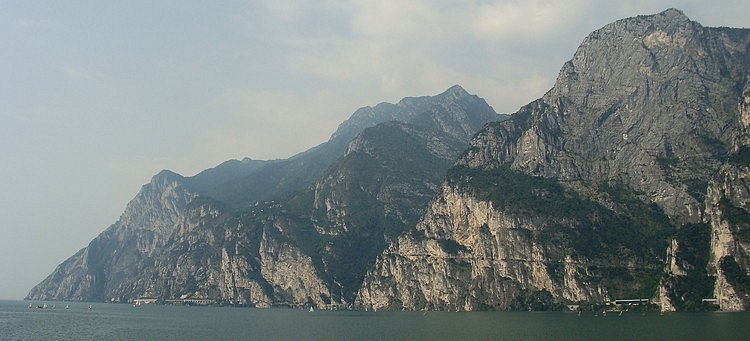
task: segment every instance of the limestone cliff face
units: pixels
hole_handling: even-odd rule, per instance
[[[711,251],[709,261],[709,267],[716,277],[714,293],[722,310],[735,311],[747,309],[750,298],[750,280],[747,273],[750,266],[750,190],[750,170],[747,166],[727,165],[721,171],[717,178],[709,186],[706,201],[706,218],[711,227]]]
[[[327,285],[318,275],[310,257],[288,243],[280,242],[264,237],[260,244],[261,266],[261,274],[274,286],[274,292],[280,302],[291,302],[310,303],[316,306],[322,306],[330,303],[331,294]]]
[[[535,305],[536,296],[555,295],[572,302],[599,300],[606,297],[606,292],[589,281],[590,276],[585,261],[567,253],[564,248],[538,242],[533,236],[540,230],[533,217],[498,211],[491,202],[479,200],[446,184],[438,200],[432,202],[425,217],[414,232],[403,235],[384,252],[366,278],[356,300],[367,309],[427,309],[467,311],[489,309],[526,309]]]
[[[581,302],[598,303],[617,298],[652,298],[666,309],[700,310],[715,293],[723,310],[744,309],[744,294],[748,265],[742,242],[736,242],[746,220],[747,194],[739,189],[748,169],[727,166],[728,158],[747,163],[747,82],[750,71],[750,30],[705,28],[672,9],[655,15],[625,19],[606,26],[588,36],[560,72],[556,84],[546,95],[522,108],[507,121],[491,124],[477,134],[450,174],[441,194],[434,201],[414,232],[402,236],[381,255],[363,283],[357,302],[364,307],[402,309],[523,309],[529,302],[568,303]],[[734,207],[735,224],[729,223],[716,206]]]

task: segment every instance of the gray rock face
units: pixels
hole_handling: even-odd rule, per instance
[[[357,298],[359,304],[370,309],[427,309],[467,311],[489,309],[527,309],[537,296],[552,295],[576,302],[602,298],[604,293],[588,281],[585,261],[565,254],[563,247],[541,245],[528,236],[537,232],[533,219],[496,210],[491,203],[479,200],[446,184],[439,200],[432,202],[425,217],[414,232],[402,236],[384,252],[366,278]],[[550,259],[558,254],[562,258]]]
[[[708,266],[716,278],[714,293],[722,310],[733,311],[746,310],[750,301],[750,279],[748,275],[750,264],[750,168],[746,165],[727,165],[721,169],[718,175],[709,185],[706,201],[706,219],[711,226],[710,252]]]
[[[601,303],[610,299],[652,297],[666,309],[703,309],[702,298],[718,297],[721,310],[744,309],[746,287],[748,263],[745,243],[737,239],[747,213],[747,192],[732,189],[743,188],[748,168],[725,168],[728,157],[744,160],[747,144],[748,76],[750,72],[750,30],[705,27],[690,20],[677,10],[671,9],[655,15],[625,19],[606,26],[588,36],[560,72],[555,86],[543,97],[522,108],[507,121],[491,124],[478,133],[414,232],[401,237],[380,256],[364,282],[356,300],[361,306],[382,309],[525,309],[530,297],[550,305],[582,302]],[[717,202],[728,202],[736,209],[734,224],[717,212]],[[729,254],[735,259],[720,264]],[[731,272],[732,281],[723,279]]]
[[[474,152],[462,161],[473,166],[487,166],[512,163],[512,168],[533,175],[576,181],[616,180],[628,183],[634,190],[646,192],[672,217],[685,221],[697,221],[699,206],[684,189],[676,188],[673,179],[703,178],[719,169],[719,158],[729,152],[738,134],[738,97],[748,75],[748,30],[715,29],[702,27],[676,10],[668,10],[657,15],[621,20],[594,32],[585,39],[570,61],[563,66],[555,86],[541,99],[523,108],[514,120],[515,126],[504,125],[497,128],[508,132],[486,132],[486,138],[475,140]],[[500,147],[508,151],[493,149]]]

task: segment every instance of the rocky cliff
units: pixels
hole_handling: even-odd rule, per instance
[[[747,240],[743,238],[748,219],[746,165],[733,165],[728,160],[746,162],[747,128],[747,83],[750,72],[750,30],[703,27],[677,10],[671,9],[661,13],[620,20],[590,34],[560,72],[555,86],[543,97],[522,108],[507,121],[492,124],[480,131],[447,177],[441,195],[434,199],[415,230],[402,236],[383,253],[367,276],[357,297],[358,305],[379,309],[549,309],[562,304],[583,303],[601,304],[612,299],[651,298],[665,309],[711,309],[703,298],[717,298],[721,310],[745,309],[748,275]]]

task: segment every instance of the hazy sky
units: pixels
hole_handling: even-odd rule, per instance
[[[0,298],[19,299],[63,261],[116,221],[128,202],[153,175],[165,168],[189,176],[229,159],[283,159],[327,140],[336,127],[359,107],[396,101],[405,96],[434,95],[457,83],[485,99],[499,112],[512,112],[540,96],[552,86],[558,70],[588,33],[618,19],[675,7],[705,26],[750,27],[750,8],[746,1],[615,1],[583,0],[453,1],[396,0],[330,1],[323,0],[213,1],[55,1],[1,0],[0,5],[0,235]]]

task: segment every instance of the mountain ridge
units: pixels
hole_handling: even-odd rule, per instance
[[[350,303],[366,266],[384,246],[385,240],[368,246],[370,254],[353,265],[354,276],[346,271],[332,269],[323,263],[345,255],[360,232],[372,235],[362,224],[369,224],[355,212],[344,222],[335,222],[335,216],[318,220],[315,212],[325,208],[315,208],[307,198],[312,189],[302,191],[294,197],[295,188],[313,185],[317,174],[335,173],[362,162],[362,156],[387,155],[386,160],[379,157],[367,161],[366,166],[381,170],[380,162],[390,162],[390,167],[399,167],[399,158],[415,157],[408,161],[439,159],[442,167],[429,170],[436,182],[451,162],[468,143],[468,137],[485,122],[501,118],[484,101],[455,85],[444,94],[400,101],[408,108],[391,105],[377,121],[384,122],[366,129],[350,141],[344,136],[354,128],[340,127],[330,141],[285,160],[258,161],[249,159],[229,161],[187,178],[166,169],[153,177],[130,203],[119,220],[78,253],[66,261],[29,293],[28,299],[57,299],[127,301],[140,297],[153,297],[163,300],[191,297],[227,303],[262,307],[309,304],[319,306]],[[308,248],[318,246],[298,240],[315,224],[334,224],[351,227],[357,233],[325,241],[336,250],[320,255]],[[350,192],[350,188],[341,188],[335,196],[351,197],[371,204],[390,200],[371,196],[374,192]],[[388,176],[387,184],[410,187],[407,172],[398,172]],[[455,124],[431,124],[430,116],[446,117],[455,115]],[[378,144],[380,134],[396,137],[405,145]],[[359,153],[357,142],[360,146],[370,143],[373,154]],[[419,115],[421,123],[399,123],[390,119],[397,118],[407,121]],[[428,192],[412,196],[425,203],[433,193]],[[415,147],[407,154],[401,153],[400,147]],[[353,115],[349,125],[357,126],[359,118]],[[235,187],[230,194],[220,192],[227,186]],[[295,208],[295,200],[308,206]],[[395,152],[379,153],[383,147]],[[425,111],[423,115],[414,112],[415,108]],[[249,176],[254,181],[242,183]],[[350,204],[341,202],[344,210]],[[249,188],[255,192],[241,193]],[[288,190],[293,194],[289,203]]]
[[[674,8],[660,13],[618,20],[590,33],[561,69],[554,87],[505,120],[480,98],[455,85],[437,96],[407,97],[395,104],[384,103],[358,109],[325,143],[285,160],[228,162],[189,178],[167,171],[157,174],[128,206],[123,217],[29,292],[28,299],[88,299],[121,302],[140,297],[210,299],[219,303],[266,307],[275,306],[415,310],[549,310],[574,305],[597,310],[618,299],[646,298],[661,310],[746,310],[750,293],[750,104],[750,29],[705,28]]]

